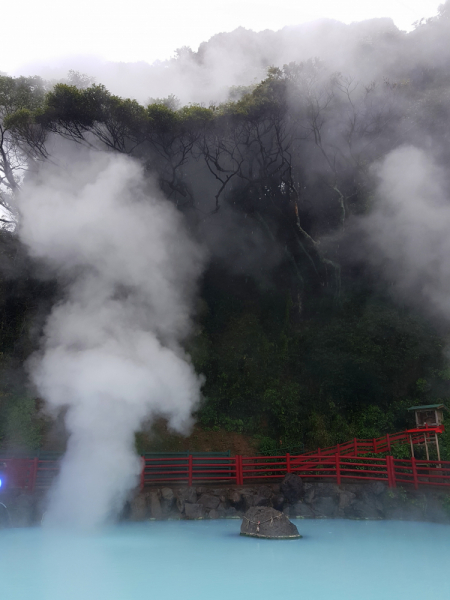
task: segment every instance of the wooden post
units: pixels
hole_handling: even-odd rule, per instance
[[[192,454],[189,454],[188,457],[188,486],[190,487],[192,486],[193,474],[193,465]]]
[[[427,435],[428,434],[424,433],[424,441],[426,452],[427,461],[429,461],[430,460],[429,455],[429,453],[427,441]]]
[[[341,483],[340,463],[340,456],[338,452],[337,451],[335,455],[336,465],[336,477],[337,485],[340,485]]]
[[[411,455],[414,459],[414,448],[412,440],[412,438],[411,433],[409,437],[410,439]]]
[[[437,452],[438,459],[439,463],[441,459],[440,455],[440,451],[438,439],[437,433],[435,431],[435,440]],[[436,466],[439,468],[442,468],[442,465],[440,464]]]
[[[291,473],[291,467],[290,458],[290,454],[288,453],[286,453],[286,471],[288,474]]]

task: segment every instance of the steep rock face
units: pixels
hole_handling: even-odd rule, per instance
[[[295,525],[288,519],[286,515],[270,507],[257,506],[249,509],[244,515],[240,531],[241,535],[263,538],[278,539],[300,538],[301,537]]]

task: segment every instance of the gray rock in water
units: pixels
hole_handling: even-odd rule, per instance
[[[297,528],[284,514],[270,507],[252,507],[244,515],[240,531],[241,535],[263,538],[278,539],[287,539],[300,538]]]

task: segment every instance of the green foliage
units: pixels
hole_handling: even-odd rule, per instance
[[[349,297],[341,306],[332,310],[325,304],[296,323],[291,297],[258,289],[251,283],[243,287],[240,279],[220,276],[220,282],[211,273],[202,294],[209,306],[202,320],[201,331],[192,344],[192,355],[196,368],[206,376],[204,405],[199,412],[200,421],[207,427],[222,426],[225,418],[243,420],[245,430],[275,440],[277,448],[296,447],[303,444],[308,448],[324,447],[353,438],[372,438],[404,429],[412,416],[406,410],[414,401],[429,402],[439,387],[448,385],[441,376],[444,363],[441,340],[427,323],[420,320],[410,311],[397,308],[386,298]]]
[[[366,214],[377,200],[368,166],[402,141],[401,124],[410,132],[415,123],[448,139],[446,112],[441,110],[439,88],[424,91],[413,83],[397,82],[354,87],[344,75],[328,73],[324,63],[313,60],[269,68],[261,83],[231,91],[229,101],[209,108],[194,104],[181,107],[175,97],[151,100],[147,106],[119,97],[77,73],[69,74],[69,84],[58,84],[47,94],[39,78],[0,78],[0,99],[4,121],[15,141],[45,157],[45,133],[49,131],[83,144],[93,137],[106,148],[136,156],[156,178],[163,192],[181,210],[187,210],[189,226],[200,236],[211,226],[207,239],[214,238],[217,231],[223,234],[223,256],[214,255],[203,279],[201,293],[204,309],[198,319],[198,332],[186,345],[196,370],[205,376],[204,401],[196,416],[205,428],[242,432],[260,436],[260,452],[271,453],[288,448],[327,446],[354,438],[371,438],[402,429],[410,423],[406,408],[413,403],[427,403],[450,397],[450,372],[443,352],[445,340],[411,309],[397,305],[365,260],[356,260],[352,248],[362,243],[359,234],[344,226],[351,215]],[[15,357],[27,334],[34,307],[26,275],[20,280],[22,287],[1,281],[2,352]],[[238,235],[229,234],[227,221],[220,221],[223,202],[240,227]],[[25,433],[29,424],[26,409],[17,399],[16,423]],[[442,435],[442,456],[450,456],[450,438]],[[178,60],[195,57],[189,47],[178,50]],[[247,248],[256,256],[246,263]],[[25,360],[27,352],[22,349],[18,362]],[[397,457],[407,448],[395,447]],[[36,298],[47,293],[39,288]]]
[[[8,448],[14,450],[27,450],[31,451],[39,448],[42,440],[43,427],[42,423],[38,420],[36,412],[36,403],[35,399],[29,396],[23,395],[18,396],[10,395],[6,400],[6,408],[2,410],[4,422],[1,433],[1,443]]]
[[[259,453],[264,455],[269,456],[277,455],[280,451],[279,444],[277,444],[276,440],[266,436],[262,436],[259,442],[258,449]]]
[[[38,77],[20,77],[16,78],[0,75],[0,113],[2,117],[9,115],[17,110],[24,109],[35,110],[39,108],[43,103],[45,95],[45,86],[43,80]]]

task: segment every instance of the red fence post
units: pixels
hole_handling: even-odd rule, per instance
[[[239,455],[235,455],[235,473],[236,485],[240,485],[240,466]]]
[[[390,454],[391,451],[391,445],[390,438],[389,434],[386,434],[387,449]]]
[[[144,457],[142,455],[141,458],[141,464],[140,483],[140,491],[144,491],[143,490],[145,486],[145,475],[146,461]]]
[[[412,456],[411,459],[412,470],[413,476],[414,488],[417,489],[418,489],[418,478],[417,473],[416,460],[414,456]]]
[[[386,455],[386,463],[388,482],[388,487],[390,488],[394,487],[393,483],[393,479],[392,468],[390,458],[392,458],[388,455],[387,457]]]
[[[340,463],[340,457],[339,453],[337,453],[335,454],[336,464],[336,475],[337,485],[340,485],[341,483]]]
[[[376,438],[373,438],[373,452],[376,453],[377,451],[377,449]]]
[[[286,453],[286,471],[288,474],[291,473],[291,467],[290,458],[290,454],[288,453]]]
[[[192,486],[193,472],[193,463],[192,456],[193,455],[189,454],[188,459],[188,486],[190,487]]]
[[[392,482],[393,488],[396,488],[396,479],[395,468],[394,457],[392,456],[390,456],[391,470],[392,478]]]
[[[243,461],[243,457],[241,454],[239,457],[240,479],[240,485],[242,485],[244,484],[244,480]]]

